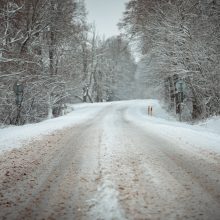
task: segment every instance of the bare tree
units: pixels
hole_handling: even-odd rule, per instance
[[[214,114],[219,114],[219,89],[218,87],[220,74],[217,70],[219,66],[219,33],[219,4],[217,1],[200,1],[196,0],[190,1],[185,1],[181,0],[175,1],[163,1],[161,0],[155,1],[132,0],[127,4],[127,8],[122,21],[119,25],[125,33],[125,35],[133,39],[141,50],[142,55],[141,66],[145,65],[145,69],[141,74],[146,83],[142,86],[149,87],[156,93],[160,92],[161,96],[164,96],[164,80],[168,77],[173,76],[177,74],[179,78],[185,79],[188,87],[191,91],[192,95],[191,99],[195,108],[197,109],[196,118],[204,118]]]

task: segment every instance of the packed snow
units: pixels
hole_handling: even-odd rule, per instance
[[[165,111],[157,100],[135,100],[129,101],[95,104],[81,104],[71,106],[74,110],[65,116],[49,120],[33,125],[0,129],[1,146],[2,152],[17,147],[21,147],[24,142],[26,147],[11,151],[1,156],[0,179],[0,193],[5,196],[0,198],[1,216],[8,216],[8,219],[25,217],[32,220],[36,218],[47,219],[53,216],[55,220],[61,218],[72,219],[145,219],[180,219],[187,218],[216,219],[220,216],[219,201],[219,181],[220,135],[212,130],[214,125],[218,127],[218,118],[214,118],[196,125],[191,125],[179,122]],[[19,201],[9,208],[5,201]],[[148,106],[152,106],[152,115],[148,115]],[[44,137],[44,135],[59,130],[61,131]],[[38,141],[28,142],[42,137],[45,139]],[[18,184],[13,183],[18,180]]]
[[[18,148],[32,140],[62,129],[82,123],[93,118],[108,105],[126,106],[126,116],[127,120],[130,120],[138,126],[143,127],[146,131],[152,135],[158,135],[178,145],[193,148],[210,148],[215,151],[220,152],[220,117],[214,117],[209,120],[200,123],[196,125],[192,125],[178,122],[175,118],[168,114],[161,106],[158,100],[152,100],[137,100],[107,103],[89,104],[82,104],[72,105],[71,107],[73,111],[62,117],[51,119],[35,124],[30,124],[22,126],[12,126],[0,129],[0,152],[8,151],[14,148]],[[153,106],[153,115],[148,117],[147,106]]]

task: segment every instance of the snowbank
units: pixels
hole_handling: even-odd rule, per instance
[[[200,149],[210,149],[216,152],[220,153],[220,118],[218,117],[208,120],[204,123],[196,125],[192,125],[185,123],[181,123],[177,121],[166,113],[157,100],[146,100],[144,101],[136,101],[135,105],[127,110],[126,118],[134,123],[138,126],[140,126],[146,130],[147,134],[160,137],[169,142],[187,149],[187,148]],[[148,116],[146,106],[150,105],[153,106],[153,116]]]
[[[167,113],[161,106],[158,100],[152,100],[137,100],[107,103],[85,104],[78,104],[70,106],[70,109],[74,107],[74,111],[64,116],[55,119],[47,120],[37,124],[30,124],[18,127],[13,126],[0,129],[0,153],[11,149],[21,147],[24,142],[26,143],[34,138],[38,138],[42,136],[61,129],[85,122],[85,121],[93,118],[108,105],[112,105],[117,111],[117,108],[125,108],[125,115],[126,119],[131,121],[135,124],[144,128],[148,134],[155,135],[175,144],[189,148],[211,148],[216,151],[220,152],[220,117],[214,117],[202,123],[195,125],[190,125],[186,123],[181,123]],[[148,106],[153,106],[153,116],[148,116]],[[118,114],[116,110],[114,114]]]
[[[14,148],[18,148],[22,146],[24,142],[26,143],[34,138],[39,138],[43,135],[46,135],[55,131],[84,122],[85,121],[93,118],[102,110],[105,105],[97,104],[78,104],[71,107],[75,110],[70,113],[64,116],[44,121],[39,123],[33,124],[29,124],[22,126],[12,126],[0,129],[0,153],[4,151],[10,150]]]
[[[218,116],[214,117],[213,117],[209,119],[208,119],[204,122],[200,122],[198,125],[201,127],[205,128],[210,131],[216,133],[220,134],[220,117]]]

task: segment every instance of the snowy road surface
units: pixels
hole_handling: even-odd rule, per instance
[[[160,108],[157,102],[152,102],[154,106],[154,117],[146,117],[147,103],[134,101],[121,103],[104,104],[93,116],[75,125],[58,130],[53,133],[49,133],[41,139],[30,142],[27,146],[12,150],[0,155],[0,219],[93,219],[205,219],[220,220],[220,135],[215,133],[191,126],[183,125],[174,121],[167,121],[167,115]]]

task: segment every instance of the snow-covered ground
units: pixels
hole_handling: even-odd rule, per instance
[[[0,131],[1,145],[2,149],[10,149],[21,146],[25,143],[25,147],[13,150],[0,155],[0,218],[7,219],[103,219],[107,220],[140,219],[199,219],[204,220],[208,219],[219,220],[220,212],[220,136],[217,131],[219,118],[209,119],[204,127],[204,122],[198,125],[190,125],[186,123],[181,123],[164,111],[157,100],[134,100],[120,102],[97,104],[86,104],[74,105],[74,111],[65,116],[33,125],[5,128]],[[148,116],[148,106],[153,106],[153,116]],[[29,140],[42,137],[42,139],[29,143]],[[58,130],[60,131],[44,137],[44,135]]]
[[[114,105],[127,106],[126,118],[145,128],[147,132],[156,134],[162,136],[172,142],[178,144],[180,144],[194,148],[211,148],[216,151],[220,152],[220,117],[214,117],[197,125],[190,125],[186,123],[182,123],[178,122],[163,109],[157,100],[131,100],[133,101],[116,102],[112,103],[90,104],[81,104],[73,105],[74,110],[70,113],[61,117],[43,121],[43,122],[35,124],[30,124],[18,127],[16,126],[12,126],[0,129],[0,152],[20,147],[25,143],[27,143],[35,138],[39,138],[42,136],[64,128],[72,126],[93,118],[108,105],[116,104]],[[153,106],[153,116],[147,116],[147,106]]]
[[[61,117],[46,120],[42,122],[34,124],[29,124],[22,126],[12,126],[0,129],[0,153],[15,148],[19,148],[25,143],[27,143],[32,140],[41,138],[43,136],[62,129],[78,124],[82,123],[96,116],[102,109],[104,105],[98,104],[91,105],[85,104],[78,104],[72,106],[73,111],[66,115]]]
[[[213,117],[209,119],[205,120],[207,121],[201,122],[200,121],[199,126],[205,128],[205,129],[210,131],[216,133],[220,134],[220,117],[218,116],[214,116],[216,117]]]
[[[191,125],[187,123],[181,123],[177,121],[164,110],[161,107],[160,103],[156,100],[144,100],[142,101],[134,101],[132,107],[127,110],[127,119],[135,123],[139,126],[141,126],[150,134],[154,136],[160,136],[177,145],[183,146],[192,150],[195,148],[198,149],[204,149],[208,148],[220,153],[220,117],[216,117],[208,120],[206,122],[200,123],[196,125]],[[146,104],[153,106],[153,116],[151,117],[147,116],[147,111]]]

